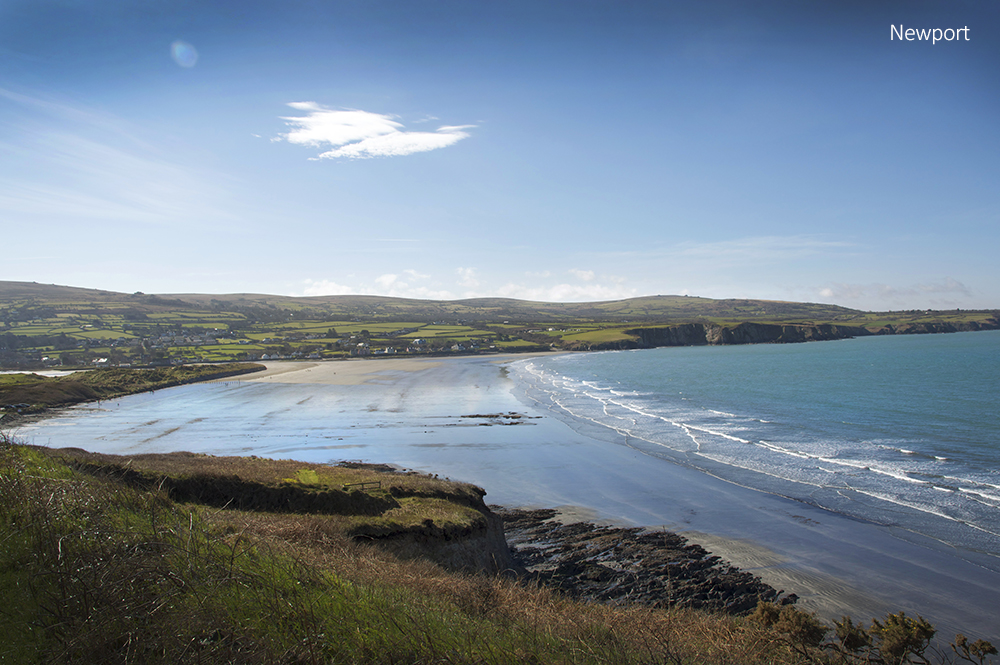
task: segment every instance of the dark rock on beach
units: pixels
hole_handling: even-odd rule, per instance
[[[686,607],[736,614],[751,612],[760,600],[789,603],[795,600],[794,595],[779,599],[780,593],[753,575],[729,565],[703,548],[674,533],[641,529],[600,526],[585,522],[566,524],[558,522],[556,510],[519,510],[492,506],[492,510],[503,518],[508,545],[522,578],[560,591],[580,599],[617,605],[639,605],[663,608]]]

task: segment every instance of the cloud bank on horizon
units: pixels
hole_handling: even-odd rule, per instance
[[[314,102],[292,102],[287,105],[307,115],[281,118],[293,129],[278,136],[289,143],[311,147],[334,146],[313,159],[351,158],[356,159],[402,156],[448,147],[470,136],[466,131],[475,125],[441,126],[434,132],[404,131],[402,124],[394,120],[392,116],[357,110],[336,110],[328,109]]]
[[[553,279],[550,271],[542,277],[537,273],[527,272],[498,285],[482,288],[475,269],[468,267],[455,268],[454,275],[440,278],[411,269],[402,270],[402,274],[388,273],[380,275],[370,282],[364,282],[347,285],[328,280],[305,279],[298,287],[285,295],[298,296],[355,295],[373,295],[417,299],[450,300],[489,297],[499,297],[541,302],[574,302],[620,300],[642,295],[621,276],[603,275],[597,280],[594,271],[571,269]]]

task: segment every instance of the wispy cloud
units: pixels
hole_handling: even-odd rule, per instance
[[[578,277],[586,283],[571,284],[563,283],[551,285],[528,285],[510,282],[492,291],[491,295],[527,300],[549,302],[579,302],[623,299],[638,295],[635,288],[626,286],[624,278],[612,276],[603,277],[599,280],[589,271],[576,271],[584,273],[584,277]]]
[[[821,298],[838,303],[847,303],[880,309],[898,306],[919,307],[931,305],[939,307],[960,306],[965,299],[973,297],[971,289],[964,284],[950,277],[934,282],[927,282],[903,287],[880,283],[863,284],[837,283],[822,288],[817,292]]]
[[[151,224],[183,224],[185,220],[232,220],[233,216],[224,211],[225,197],[223,190],[212,187],[213,176],[165,157],[163,151],[136,137],[138,130],[131,129],[128,122],[109,113],[66,102],[56,101],[0,89],[0,101],[14,129],[8,142],[0,144],[0,152],[7,163],[21,165],[18,169],[0,169],[0,207],[8,215],[24,215],[36,221],[40,218],[71,222],[78,219]]]
[[[401,156],[448,147],[469,136],[467,130],[474,125],[442,126],[434,132],[421,132],[405,131],[403,125],[390,116],[358,110],[338,110],[328,109],[314,102],[292,102],[289,106],[306,114],[302,116],[281,117],[291,129],[277,138],[291,143],[316,148],[333,146],[312,159],[348,158],[357,159],[380,157]]]
[[[302,291],[295,295],[310,296],[343,295],[348,295],[355,294],[356,290],[352,287],[336,283],[329,280],[319,280],[305,279]]]
[[[851,242],[836,240],[814,235],[794,235],[792,236],[760,236],[708,243],[684,243],[677,245],[672,253],[684,257],[735,262],[803,258],[808,256],[845,250],[854,246]]]
[[[594,280],[596,276],[594,272],[590,270],[570,269],[569,273],[576,277],[578,279],[589,282]]]

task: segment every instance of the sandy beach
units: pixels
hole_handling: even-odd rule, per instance
[[[439,367],[446,359],[431,357],[424,358],[404,357],[392,358],[358,358],[339,361],[315,362],[305,362],[283,361],[260,363],[268,367],[265,371],[248,375],[240,380],[254,382],[269,382],[295,384],[355,385],[366,383],[393,372],[416,372]],[[486,356],[477,356],[476,359],[487,359],[491,362],[503,364],[515,360],[546,355],[553,355],[558,352],[546,353],[500,354]]]
[[[324,463],[348,460],[389,463],[470,482],[487,489],[487,502],[517,507],[560,509],[564,521],[575,519],[626,526],[640,526],[677,532],[776,588],[799,596],[799,606],[831,620],[846,614],[865,621],[893,610],[926,616],[949,639],[957,631],[988,639],[1000,638],[993,599],[1000,596],[1000,576],[933,542],[776,496],[754,491],[644,454],[625,445],[591,438],[519,393],[503,366],[527,356],[502,356],[368,359],[337,362],[267,363],[267,372],[129,397],[112,404],[80,406],[24,428],[21,436],[38,445],[79,448],[115,454],[185,450],[215,454],[257,455]]]
[[[437,365],[434,361],[425,359],[400,358],[396,359],[361,359],[330,362],[270,362],[262,363],[268,368],[264,371],[245,376],[242,380],[250,382],[267,382],[297,384],[356,385],[368,382],[383,372],[411,372],[431,368]]]

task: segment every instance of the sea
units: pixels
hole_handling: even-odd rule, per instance
[[[647,456],[668,460],[735,484],[981,554],[1000,571],[1000,505],[1000,330],[949,334],[878,336],[828,342],[776,345],[685,347],[564,355],[523,360],[510,366],[526,399],[538,403],[582,433],[630,447]]]

